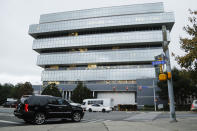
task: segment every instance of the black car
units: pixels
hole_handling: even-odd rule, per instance
[[[18,105],[14,112],[14,115],[19,118],[24,120],[25,122],[30,123],[41,124],[45,123],[46,118],[47,119],[54,118],[60,118],[64,119],[67,118],[71,119],[76,122],[78,122],[83,118],[84,114],[83,110],[82,108],[78,106],[74,106],[70,104],[65,100],[59,97],[48,96],[44,96],[40,95],[41,96],[31,96],[22,103],[18,104]]]
[[[17,101],[8,101],[4,103],[1,105],[4,107],[14,107],[15,108],[17,104]]]

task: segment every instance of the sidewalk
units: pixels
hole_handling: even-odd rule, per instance
[[[162,113],[163,112],[143,112],[139,114],[137,114],[135,115],[125,119],[123,120],[132,121],[153,121],[156,117]]]
[[[38,125],[18,126],[12,127],[8,127],[0,128],[1,131],[36,131],[34,130],[39,131],[196,131],[197,129],[197,117],[192,117],[188,118],[178,119],[178,122],[174,123],[170,123],[169,121],[169,117],[167,120],[166,118],[153,121],[145,122],[138,122],[118,121],[111,121],[95,123],[72,123],[58,124],[54,124]]]
[[[169,120],[171,119],[167,118],[166,120],[166,118],[153,121],[145,122],[125,122],[121,121],[111,122],[106,122],[104,123],[105,125],[108,129],[108,131],[197,131],[197,118],[195,117],[191,118],[187,118],[177,119],[179,121],[175,123],[170,123]]]

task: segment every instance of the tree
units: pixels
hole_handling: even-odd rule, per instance
[[[44,88],[44,89],[42,93],[42,95],[49,95],[59,97],[63,96],[61,94],[61,93],[55,83],[53,83],[48,85]]]
[[[14,87],[15,86],[9,83],[6,83],[3,85],[0,84],[0,104],[4,103],[5,102],[7,98],[11,98],[12,96],[12,91]]]
[[[77,103],[82,103],[84,99],[93,98],[92,93],[85,85],[84,86],[82,82],[78,82],[77,87],[73,90],[71,98],[71,100]]]
[[[32,95],[33,94],[33,90],[32,86],[30,82],[25,82],[20,89],[22,93],[22,95]]]
[[[172,71],[173,84],[174,92],[174,97],[176,104],[185,104],[187,99],[188,99],[192,96],[197,96],[197,88],[195,88],[192,84],[191,79],[189,77],[189,72],[185,70],[179,70],[175,68]],[[158,82],[158,87],[160,87],[160,91],[156,92],[158,93],[160,98],[164,100],[168,100],[168,89],[167,82],[165,81],[163,82]]]
[[[22,83],[18,83],[13,90],[12,95],[13,97],[19,99],[24,95],[32,95],[33,94],[33,90],[32,86],[30,82],[25,82],[24,84]]]
[[[183,56],[176,56],[176,59],[180,65],[182,67],[190,71],[190,76],[195,83],[197,84],[197,19],[196,14],[197,16],[197,11],[193,11],[189,10],[190,14],[189,20],[190,24],[183,27],[183,30],[190,36],[187,38],[180,38],[181,49],[183,49],[184,50],[186,54]]]

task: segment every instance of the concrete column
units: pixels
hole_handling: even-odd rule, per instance
[[[64,93],[64,89],[62,92],[62,98],[64,99],[65,98]]]
[[[69,93],[69,98],[67,99],[71,100],[71,91],[67,92]]]
[[[67,100],[68,99],[67,95],[67,91],[65,91],[65,99]]]
[[[95,92],[93,90],[93,99],[95,96]]]

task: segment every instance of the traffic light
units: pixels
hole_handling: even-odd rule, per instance
[[[166,81],[167,79],[167,75],[165,74],[159,74],[159,80],[162,81]]]

